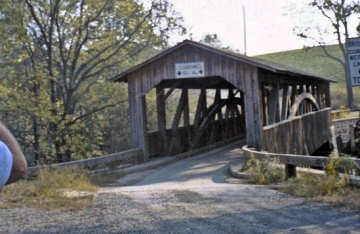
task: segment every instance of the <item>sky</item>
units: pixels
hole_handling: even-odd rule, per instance
[[[184,24],[192,35],[194,41],[199,41],[205,34],[217,34],[223,44],[244,53],[244,43],[243,12],[242,8],[244,5],[246,13],[247,55],[255,55],[302,48],[306,45],[314,45],[314,41],[305,41],[295,35],[294,30],[298,25],[302,28],[309,27],[316,33],[318,28],[322,28],[322,35],[328,44],[333,44],[336,42],[333,38],[329,24],[319,13],[307,5],[310,0],[172,0],[175,10],[179,12],[184,18]],[[189,35],[183,37],[175,36],[171,41],[178,42],[184,39],[189,39]]]

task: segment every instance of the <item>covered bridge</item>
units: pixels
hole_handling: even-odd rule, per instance
[[[177,45],[162,52],[146,61],[123,72],[114,78],[115,82],[128,82],[128,89],[132,146],[144,150],[144,161],[155,155],[168,155],[180,153],[199,147],[208,145],[218,141],[245,138],[248,145],[259,149],[272,147],[271,138],[281,137],[290,138],[286,134],[265,130],[264,126],[270,126],[309,112],[319,113],[307,128],[312,129],[320,124],[321,128],[327,128],[330,123],[330,95],[329,90],[330,80],[282,65],[248,57],[214,48],[192,41],[186,40]],[[148,92],[156,88],[157,124],[157,131],[147,131],[146,104],[145,97]],[[182,90],[175,114],[170,119],[166,109],[166,100],[173,91],[178,89]],[[326,129],[324,134],[316,134],[315,144],[311,143],[311,148],[299,153],[310,153],[328,141],[328,135]],[[198,97],[196,111],[194,115],[190,118],[189,107],[189,90],[197,89]],[[291,130],[296,139],[297,131],[303,131],[304,124]],[[213,99],[209,102],[208,94],[213,94]],[[171,119],[171,125],[165,122]],[[268,139],[263,139],[266,134]]]

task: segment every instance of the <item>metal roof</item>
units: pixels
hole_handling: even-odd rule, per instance
[[[292,76],[300,76],[323,81],[330,82],[336,82],[336,81],[303,71],[299,69],[293,68],[289,66],[261,59],[250,57],[240,54],[222,50],[200,43],[189,40],[185,40],[175,46],[165,50],[144,62],[137,65],[133,67],[128,69],[114,77],[112,80],[117,82],[121,82],[126,81],[127,75],[142,68],[143,67],[163,57],[184,46],[189,45],[195,47],[214,53],[227,57],[234,60],[249,64],[262,69],[276,73],[282,74],[286,74]]]

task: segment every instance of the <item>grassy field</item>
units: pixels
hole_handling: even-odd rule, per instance
[[[325,54],[321,47],[313,47],[311,48],[301,49],[268,54],[257,56],[259,58],[283,64],[325,77],[336,81],[336,84],[331,84],[331,88],[332,106],[335,108],[346,105],[347,101],[346,96],[346,91],[345,74],[341,65],[337,62],[325,56]],[[342,56],[341,51],[337,45],[331,45],[326,47],[330,54],[339,58],[343,57]],[[360,89],[356,87],[357,88],[353,88],[355,101],[355,106],[360,106]]]
[[[60,169],[41,169],[38,177],[32,180],[22,180],[16,183],[4,187],[0,193],[0,209],[6,209],[26,206],[47,209],[49,210],[54,209],[71,210],[86,207],[92,204],[93,199],[98,188],[90,179],[86,170],[78,168],[64,168]]]

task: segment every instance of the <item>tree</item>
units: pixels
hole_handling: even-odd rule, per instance
[[[84,125],[93,115],[108,108],[116,106],[125,101],[110,97],[92,96],[92,102],[84,106],[84,98],[89,98],[89,94],[103,85],[107,78],[112,77],[123,69],[134,63],[137,57],[146,47],[165,47],[170,34],[176,30],[184,31],[180,23],[182,19],[172,9],[171,5],[165,0],[154,0],[144,3],[134,0],[23,0],[3,0],[0,9],[0,23],[3,27],[2,34],[0,39],[2,54],[6,54],[2,59],[2,64],[12,71],[8,76],[4,86],[10,89],[9,93],[14,94],[10,101],[17,110],[23,110],[18,116],[24,115],[24,128],[31,126],[32,132],[31,136],[36,153],[42,140],[47,146],[47,151],[41,154],[56,155],[56,161],[70,160],[76,147],[71,147],[76,141],[81,147],[88,133]]]
[[[325,42],[309,35],[308,29],[297,33],[299,37],[306,38],[310,38],[316,41],[323,50],[326,56],[336,61],[342,65],[345,72],[347,78],[348,76],[348,72],[346,58],[346,52],[345,43],[347,38],[349,38],[349,18],[354,15],[358,14],[360,10],[360,1],[342,0],[311,0],[310,6],[314,7],[320,12],[322,16],[330,22],[334,34],[335,34],[338,45],[342,53],[343,57],[341,58],[336,57],[329,53],[325,46]],[[353,108],[353,96],[351,83],[347,79],[348,101],[348,106]]]
[[[234,49],[229,46],[225,45],[221,39],[220,39],[216,33],[214,34],[205,34],[200,41],[202,43],[210,46],[216,48],[227,51],[232,52],[238,53],[240,52],[236,49]]]

